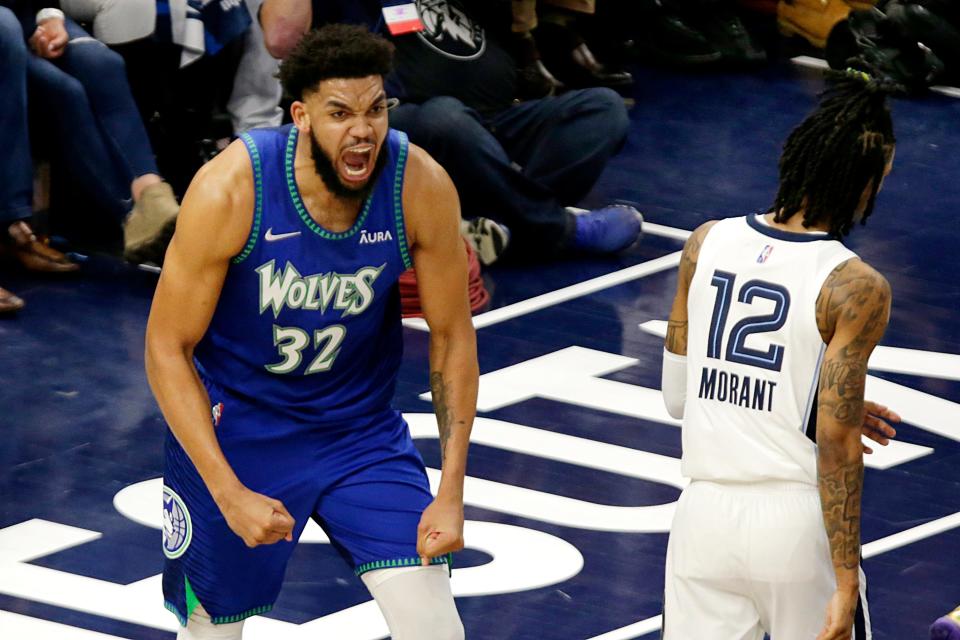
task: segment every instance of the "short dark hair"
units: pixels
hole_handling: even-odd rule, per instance
[[[356,25],[332,24],[306,33],[280,67],[279,78],[286,94],[294,100],[301,100],[306,92],[316,89],[322,80],[334,78],[361,78],[374,75],[386,76],[392,70],[394,46],[384,38],[371,32],[365,27]]]
[[[862,224],[873,210],[876,196],[895,143],[892,119],[886,103],[886,95],[900,92],[900,88],[895,85],[878,81],[861,72],[850,70],[832,75],[830,87],[822,94],[820,106],[789,135],[780,160],[780,185],[774,206],[775,220],[783,223],[802,209],[804,213],[804,227],[828,222],[830,233],[842,237],[851,231],[856,211],[868,185],[871,190],[867,207],[862,216]]]

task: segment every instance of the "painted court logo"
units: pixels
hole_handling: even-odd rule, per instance
[[[166,557],[170,559],[179,558],[188,549],[192,536],[192,526],[189,513],[182,499],[169,487],[163,486],[163,511],[162,520],[163,550]]]

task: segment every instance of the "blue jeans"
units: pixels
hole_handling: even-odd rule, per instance
[[[27,89],[26,74],[28,54],[20,22],[9,9],[0,6],[0,70],[0,120],[4,149],[0,155],[0,235],[13,222],[30,217],[32,213],[32,164],[28,131],[27,112]]]
[[[627,135],[628,119],[622,100],[613,90],[598,88],[570,92],[559,96],[515,104],[487,118],[453,97],[435,97],[420,105],[404,104],[390,112],[390,126],[407,132],[411,141],[427,150],[448,172],[458,189],[464,217],[484,216],[506,224],[512,231],[511,254],[517,251],[529,256],[551,255],[565,246],[572,226],[563,206],[575,204],[584,197],[599,177],[609,158],[621,147]]]
[[[135,177],[159,173],[143,121],[131,94],[122,58],[68,19],[66,23],[70,40],[63,55],[53,61],[30,54],[27,61],[30,114],[34,129],[49,135],[53,162],[63,166],[73,185],[90,197],[101,210],[121,222],[129,212],[131,205],[130,185]]]

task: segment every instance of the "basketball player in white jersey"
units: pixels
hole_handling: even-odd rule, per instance
[[[860,508],[863,478],[861,430],[883,444],[895,433],[883,420],[900,420],[892,411],[863,399],[868,357],[885,331],[892,297],[887,280],[840,243],[856,222],[866,220],[894,156],[894,134],[882,87],[863,74],[847,72],[825,94],[821,105],[789,136],[780,163],[780,189],[771,213],[707,222],[690,236],[683,251],[677,293],[671,311],[663,363],[663,394],[670,414],[682,419],[682,472],[692,480],[679,499],[667,551],[663,638],[667,640],[762,640],[766,631],[773,640],[856,640],[872,638],[860,560]]]

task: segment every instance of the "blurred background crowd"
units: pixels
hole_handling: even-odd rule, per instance
[[[627,135],[629,106],[638,65],[661,65],[689,71],[741,68],[744,72],[797,54],[817,57],[835,68],[858,67],[889,78],[920,94],[932,85],[960,85],[960,3],[947,0],[447,0],[0,0],[0,129],[5,148],[0,157],[0,285],[4,268],[63,273],[79,269],[66,248],[112,252],[135,264],[160,265],[176,221],[179,200],[196,170],[244,131],[290,120],[276,74],[279,63],[308,29],[332,22],[361,23],[393,40],[397,50],[396,70],[387,81],[388,93],[400,102],[391,112],[391,123],[437,158],[454,180],[462,199],[463,233],[483,265],[499,259],[548,260],[619,251],[634,241],[640,230],[607,211],[582,213],[571,209],[586,195]],[[386,22],[384,8],[415,4],[424,29],[413,34]],[[25,303],[0,287],[0,313],[16,312]]]

